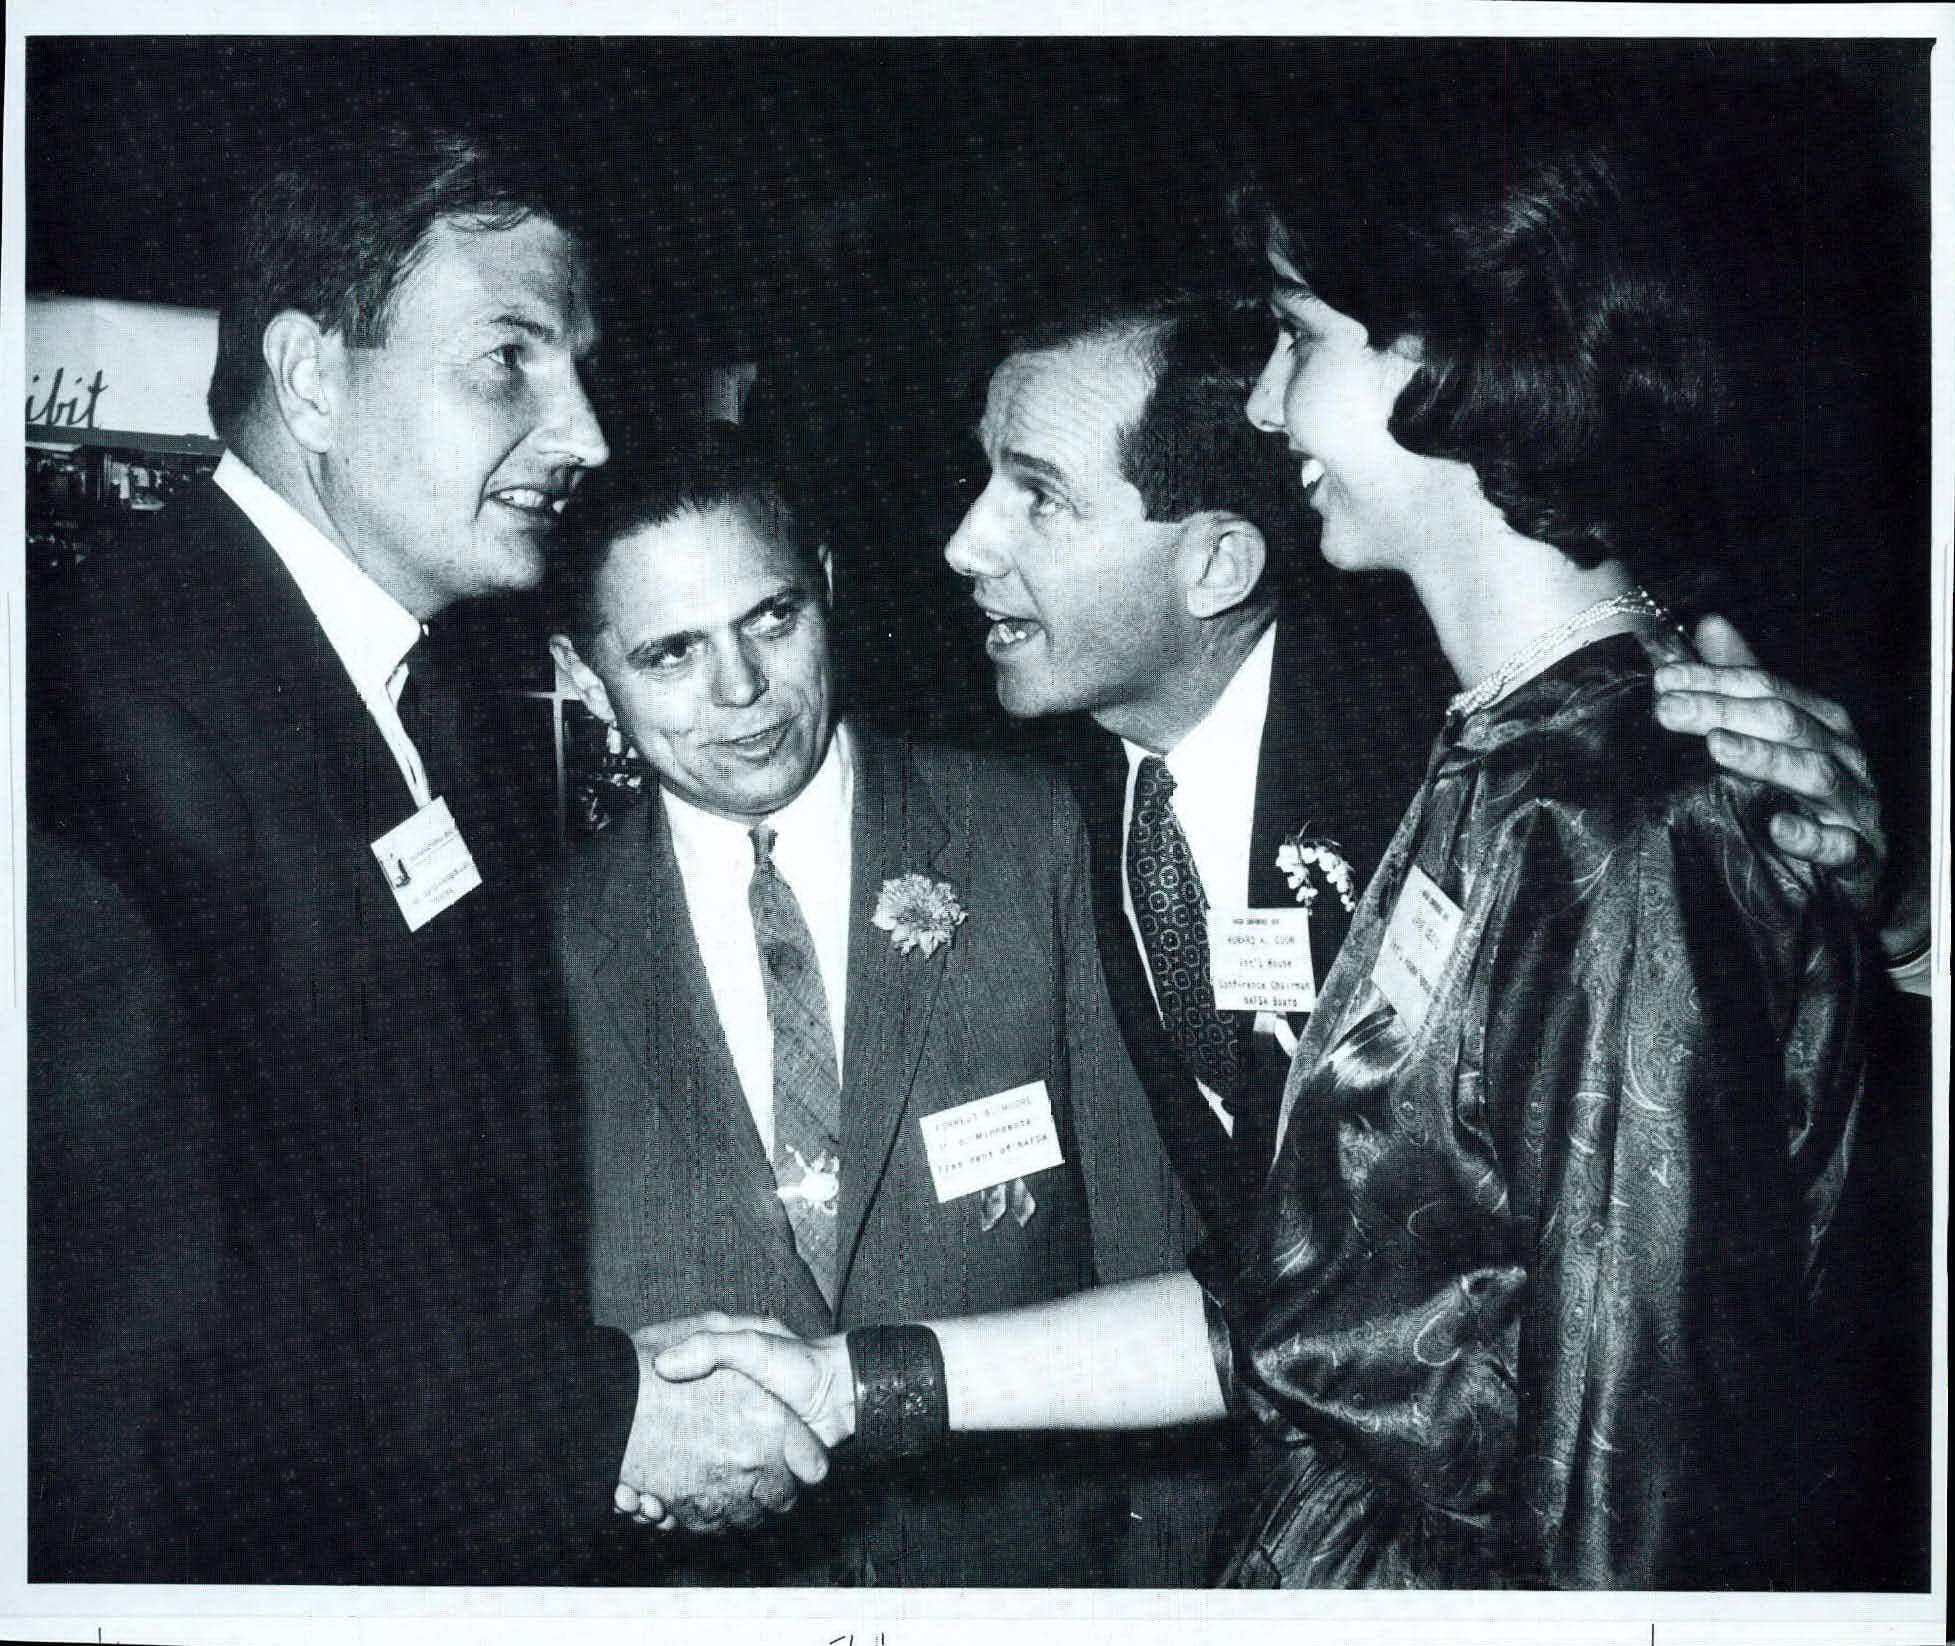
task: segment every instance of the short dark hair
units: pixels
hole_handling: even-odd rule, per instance
[[[1375,349],[1416,338],[1422,362],[1395,402],[1390,432],[1410,452],[1467,462],[1510,525],[1586,566],[1622,557],[1643,580],[1683,593],[1699,571],[1693,552],[1717,518],[1716,454],[1723,385],[1700,276],[1680,247],[1679,226],[1646,158],[1585,142],[1562,142],[1526,153],[1433,151],[1344,180],[1301,174],[1243,195],[1243,215],[1290,259],[1313,294],[1364,326]]]
[[[565,634],[584,657],[602,624],[595,590],[614,546],[629,534],[718,509],[746,508],[812,569],[815,563],[813,549],[776,475],[760,454],[733,427],[716,425],[645,460],[611,464],[585,479],[571,499],[552,542],[545,598],[553,630]]]
[[[508,229],[532,216],[546,217],[571,233],[563,191],[541,168],[461,131],[394,126],[319,145],[301,160],[278,171],[253,189],[230,251],[216,360],[207,399],[212,425],[229,442],[265,382],[262,339],[273,317],[287,309],[301,311],[358,347],[384,344],[395,294],[425,252],[430,231],[439,221],[455,219],[483,229]]]
[[[1149,520],[1175,523],[1210,509],[1241,515],[1261,530],[1273,567],[1291,562],[1309,528],[1288,456],[1248,423],[1245,406],[1270,345],[1271,329],[1261,304],[1218,294],[1185,294],[1149,300],[1081,308],[1020,335],[1011,346],[1012,355],[1047,353],[1094,340],[1132,346],[1152,377],[1147,399],[1138,416],[1116,436],[1121,472],[1139,491]],[[1277,580],[1267,575],[1257,589],[1257,599],[1269,594]]]

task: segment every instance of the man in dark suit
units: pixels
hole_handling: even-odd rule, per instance
[[[1110,1013],[1098,959],[1078,816],[1061,779],[1042,768],[898,740],[835,718],[825,559],[809,552],[777,490],[737,455],[704,451],[608,478],[571,516],[558,661],[594,714],[622,730],[657,775],[655,796],[573,857],[559,885],[557,935],[583,1086],[592,1183],[592,1270],[598,1319],[663,1340],[706,1308],[770,1317],[808,1336],[855,1324],[1024,1304],[1177,1265],[1194,1233]],[[712,1544],[678,1534],[625,1553],[619,1573],[639,1580],[960,1585],[1082,1585],[1122,1580],[1132,1527],[1121,1451],[1046,1442],[977,1446],[895,1473],[837,1471],[822,1509]],[[661,1396],[665,1445],[644,1517],[697,1531],[754,1525],[755,1453],[703,1386],[673,1384]],[[1023,1145],[993,1154],[984,1133]]]
[[[1022,340],[993,375],[980,434],[992,476],[945,551],[991,622],[986,642],[1003,708],[1016,717],[1074,715],[1063,750],[1091,835],[1095,910],[1111,997],[1166,1146],[1187,1191],[1218,1237],[1241,1239],[1254,1215],[1290,1051],[1361,893],[1419,781],[1452,681],[1419,608],[1396,579],[1333,573],[1315,553],[1292,459],[1248,422],[1244,404],[1270,337],[1267,317],[1223,302],[1189,298],[1072,316]],[[1676,731],[1711,733],[1711,753],[1735,770],[1781,785],[1801,809],[1774,822],[1781,847],[1832,864],[1881,857],[1878,811],[1858,746],[1837,707],[1749,670],[1697,668],[1657,712]],[[1713,618],[1698,635],[1705,655],[1743,663],[1742,644]],[[1211,975],[1211,943],[1233,964]]]
[[[538,998],[543,932],[502,772],[469,698],[430,679],[423,625],[456,600],[536,583],[558,508],[607,450],[579,377],[593,335],[582,253],[533,181],[462,138],[368,133],[352,155],[319,154],[260,189],[242,221],[209,404],[228,448],[211,485],[169,509],[151,533],[101,550],[35,608],[30,808],[50,853],[30,908],[36,1153],[30,1192],[34,1294],[37,1320],[30,1572],[38,1580],[557,1582],[582,1578],[620,1474],[636,1476],[651,1438],[633,1422],[647,1368],[627,1335],[591,1326],[581,1284],[577,1149]],[[127,1068],[85,1044],[126,1010]],[[134,1249],[100,1237],[116,1221],[138,1233]]]

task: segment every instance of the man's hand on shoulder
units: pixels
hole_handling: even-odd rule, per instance
[[[768,1515],[792,1508],[800,1486],[818,1484],[828,1473],[827,1451],[791,1409],[737,1371],[721,1370],[695,1382],[673,1383],[660,1378],[653,1363],[660,1351],[699,1332],[748,1330],[791,1336],[776,1322],[712,1313],[654,1324],[632,1334],[641,1374],[637,1407],[613,1505],[642,1524],[705,1533],[757,1525]]]
[[[1925,899],[1915,914],[1904,913],[1914,901],[1905,894],[1881,896],[1888,849],[1867,757],[1848,715],[1840,705],[1763,671],[1743,637],[1724,619],[1710,615],[1699,624],[1694,639],[1703,662],[1667,664],[1655,673],[1657,719],[1671,731],[1704,736],[1712,758],[1729,771],[1767,783],[1793,802],[1770,821],[1774,842],[1788,855],[1835,871],[1844,890],[1869,920],[1887,924],[1881,938],[1892,959],[1917,944]]]

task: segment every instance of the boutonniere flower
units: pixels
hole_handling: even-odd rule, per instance
[[[1353,870],[1341,854],[1335,842],[1324,837],[1307,835],[1300,829],[1284,839],[1276,856],[1277,867],[1284,873],[1297,900],[1308,910],[1313,907],[1320,890],[1319,881],[1333,889],[1346,913],[1355,913],[1355,887]]]
[[[804,1204],[823,1214],[835,1216],[840,1186],[840,1161],[837,1155],[818,1153],[813,1163],[806,1159],[799,1150],[789,1145],[786,1152],[792,1156],[800,1175],[794,1182],[777,1185],[776,1194],[787,1205]]]
[[[920,949],[926,957],[952,941],[955,928],[968,918],[949,882],[933,881],[920,873],[907,873],[884,881],[872,919],[876,926],[891,933],[891,940],[898,952],[908,954]]]

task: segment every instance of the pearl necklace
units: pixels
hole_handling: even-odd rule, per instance
[[[1455,695],[1449,702],[1449,713],[1464,718],[1502,697],[1514,684],[1533,672],[1534,666],[1578,632],[1618,615],[1631,614],[1659,619],[1667,618],[1666,609],[1640,586],[1591,604],[1513,653],[1481,681]]]

